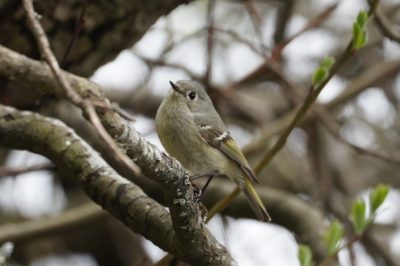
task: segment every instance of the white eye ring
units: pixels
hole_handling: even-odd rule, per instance
[[[186,95],[187,99],[191,100],[192,101],[197,99],[197,93],[193,91],[189,91]]]

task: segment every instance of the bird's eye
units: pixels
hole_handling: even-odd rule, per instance
[[[194,100],[197,98],[197,93],[192,91],[190,91],[189,93],[188,91],[187,97],[188,99],[193,101]]]

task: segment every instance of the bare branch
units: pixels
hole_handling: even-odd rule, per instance
[[[245,5],[248,13],[252,22],[253,26],[254,29],[259,42],[260,48],[261,51],[264,56],[266,55],[267,48],[263,40],[263,36],[262,32],[261,25],[262,20],[257,11],[256,4],[254,0],[245,0]]]
[[[395,76],[396,74],[400,72],[400,59],[387,62],[382,62],[372,66],[363,73],[344,88],[342,93],[326,104],[320,105],[327,110],[332,110],[341,106],[347,102],[353,100],[358,95],[370,87],[387,78]],[[294,115],[294,111],[287,113],[276,121],[268,124],[263,130],[262,136],[251,143],[244,148],[244,152],[250,153],[256,150],[265,143],[266,143],[268,139],[284,130],[288,126]],[[313,115],[308,115],[303,119],[303,123],[312,119]]]
[[[52,165],[47,163],[46,164],[42,164],[24,167],[14,168],[9,168],[0,166],[0,177],[10,176],[14,176],[30,172],[37,171],[49,170],[53,170],[56,168]]]
[[[296,112],[294,116],[289,124],[284,130],[276,142],[270,150],[268,150],[261,160],[254,169],[256,174],[259,174],[269,163],[274,157],[285,145],[288,138],[290,134],[293,130],[301,121],[306,115],[309,110],[310,109],[320,93],[325,86],[330,80],[352,56],[354,52],[352,44],[354,43],[352,38],[344,51],[332,67],[330,72],[325,80],[318,85],[310,88],[309,93],[300,107]],[[233,192],[224,199],[223,199],[216,204],[216,208],[220,211],[230,204],[234,198],[238,195],[237,187]],[[376,7],[378,1],[374,1],[374,4],[372,4],[368,14],[371,15]],[[273,60],[268,60],[267,58],[266,62],[271,62],[271,65],[275,65]]]
[[[275,44],[277,44],[281,42],[285,39],[285,34],[287,29],[288,23],[292,15],[294,7],[295,7],[295,2],[292,0],[287,0],[289,1],[282,2],[280,7],[278,8],[278,12],[276,18],[276,26],[273,37],[274,39]]]
[[[53,234],[65,228],[70,228],[82,223],[89,223],[101,217],[105,217],[106,213],[99,206],[92,203],[87,203],[73,209],[67,210],[58,216],[48,217],[41,219],[30,220],[17,223],[7,224],[0,226],[0,243],[7,241],[16,242],[34,238],[38,236]]]
[[[149,143],[132,127],[112,109],[107,109],[99,112],[101,120],[106,129],[119,145],[124,148],[126,154],[140,166],[143,173],[162,185],[170,208],[174,226],[178,236],[175,244],[181,248],[196,253],[189,256],[196,257],[207,249],[218,251],[221,246],[214,241],[208,240],[209,236],[205,233],[206,229],[201,221],[201,214],[198,208],[196,193],[188,179],[188,175],[180,163],[164,154],[153,145]],[[45,65],[0,46],[0,75],[7,77],[17,78],[21,82],[27,82],[36,88],[48,93],[54,93],[61,98],[64,92],[60,90],[59,85],[55,80],[49,68]],[[96,84],[85,79],[63,72],[66,78],[77,92],[83,97],[94,97],[94,99],[102,99],[101,92],[101,88]],[[204,249],[199,249],[197,242],[199,241],[211,246]],[[227,259],[231,258],[227,254]]]
[[[10,107],[0,106],[0,144],[9,148],[22,149],[28,149],[33,152],[39,153],[51,159],[59,169],[78,182],[89,196],[97,203],[123,222],[134,231],[143,235],[160,247],[172,253],[182,260],[197,265],[231,265],[233,261],[226,249],[216,241],[205,227],[196,213],[189,213],[188,217],[197,217],[197,224],[193,225],[185,221],[181,221],[176,217],[172,222],[170,213],[163,207],[143,193],[141,189],[132,183],[118,175],[97,153],[71,130],[60,121],[29,112],[20,112]],[[149,172],[168,176],[166,172],[173,173],[178,170],[184,173],[183,169],[158,151],[160,157],[158,162],[152,161],[152,165],[157,164],[160,168],[152,168]],[[185,197],[191,197],[182,192],[185,186],[174,187],[177,192],[185,194],[179,198],[175,198],[171,204],[172,217],[185,206],[193,203]],[[151,158],[155,151],[153,147],[149,147],[150,144],[142,142],[140,148],[153,152],[146,155]],[[163,186],[168,186],[168,182],[184,182],[188,179],[174,178],[170,181],[167,177]],[[169,171],[161,168],[167,159],[168,163]],[[192,230],[184,236],[179,235],[188,230]],[[184,227],[177,230],[178,225]],[[187,220],[186,215],[181,216]],[[192,208],[197,211],[197,206]]]
[[[356,145],[346,140],[340,133],[340,125],[330,116],[328,112],[322,108],[315,108],[315,114],[319,117],[319,121],[322,123],[332,136],[334,136],[336,139],[345,144],[359,153],[374,157],[381,160],[399,165],[400,165],[400,154],[389,154],[382,150],[375,149],[375,150],[364,148]]]
[[[213,63],[212,65],[213,55],[213,51],[214,29],[214,24],[215,4],[215,0],[210,0],[208,4],[207,18],[208,22],[207,29],[207,61],[206,70],[204,76],[206,87],[211,83],[212,77],[212,69]]]
[[[391,40],[396,42],[400,44],[400,32],[396,31],[396,29],[392,26],[390,21],[388,19],[383,12],[382,8],[378,7],[375,12],[375,14],[374,18],[376,23],[383,35]],[[371,5],[371,1],[367,1],[370,3]]]
[[[120,152],[118,148],[101,123],[95,111],[93,104],[89,101],[82,99],[78,93],[74,91],[68,81],[64,78],[56,58],[51,50],[49,42],[44,31],[37,18],[37,15],[34,10],[33,5],[31,0],[23,0],[24,8],[28,18],[29,25],[31,28],[41,52],[46,61],[49,65],[60,86],[64,89],[65,94],[68,99],[77,106],[81,108],[88,115],[91,122],[96,128],[99,135],[108,146],[110,151],[124,164],[138,176],[140,173],[140,168],[124,154]]]
[[[84,26],[85,20],[85,15],[86,9],[90,1],[91,0],[85,0],[85,1],[82,6],[79,16],[76,21],[75,27],[70,41],[63,55],[61,62],[61,67],[65,66],[66,61],[80,34]]]
[[[254,170],[258,173],[261,172],[262,169],[265,168],[275,155],[283,148],[286,143],[287,139],[292,131],[300,122],[306,114],[322,90],[328,82],[337,72],[350,58],[353,52],[352,47],[352,41],[351,41],[344,52],[332,67],[329,77],[324,80],[320,85],[312,89],[307,97],[296,113],[294,117],[287,128],[283,132],[273,147],[266,153],[264,157]]]

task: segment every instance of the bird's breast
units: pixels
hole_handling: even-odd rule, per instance
[[[157,114],[156,125],[157,132],[160,140],[167,152],[181,162],[181,164],[193,174],[199,174],[215,170],[219,170],[223,174],[227,161],[225,155],[204,141],[200,135],[196,125],[190,116],[175,109],[167,109],[161,106]]]

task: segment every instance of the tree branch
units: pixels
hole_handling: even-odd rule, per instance
[[[153,145],[144,140],[140,134],[115,112],[110,109],[106,109],[99,112],[99,116],[104,126],[108,132],[124,150],[128,156],[134,160],[141,168],[144,174],[162,185],[166,192],[167,200],[171,205],[173,216],[176,215],[176,221],[178,229],[184,235],[184,239],[198,237],[199,232],[203,231],[202,226],[198,221],[202,219],[197,204],[194,204],[195,198],[195,194],[191,185],[189,182],[187,173],[179,163],[161,152]],[[54,78],[48,66],[37,61],[31,59],[0,46],[0,75],[9,78],[16,79],[46,93],[52,93],[59,97],[63,97],[63,91]],[[84,98],[92,98],[98,100],[104,99],[100,86],[83,78],[64,72],[63,75],[79,95]],[[185,232],[182,228],[191,228],[190,233]],[[189,222],[192,226],[187,226]]]
[[[13,176],[36,171],[45,171],[54,170],[55,168],[52,164],[46,163],[45,164],[41,164],[30,166],[14,168],[11,168],[0,166],[0,177]]]
[[[375,11],[375,16],[374,18],[377,25],[379,29],[385,37],[389,38],[391,40],[400,44],[400,32],[396,31],[395,27],[391,24],[390,20],[386,17],[381,7],[378,7]],[[371,1],[368,1],[370,5],[371,5]]]
[[[42,236],[54,234],[66,228],[72,228],[80,225],[83,223],[89,223],[97,220],[98,218],[107,216],[106,214],[99,206],[92,203],[85,203],[87,204],[68,210],[67,210],[58,216],[48,217],[41,219],[30,220],[16,223],[7,224],[0,226],[0,243],[7,241],[16,242],[34,238],[38,236]]]
[[[267,204],[268,209],[273,219],[273,223],[281,225],[294,232],[298,240],[309,245],[312,249],[315,256],[319,260],[325,257],[326,253],[325,246],[320,234],[325,230],[324,215],[321,210],[304,200],[292,194],[278,189],[270,188],[263,186],[257,186],[257,191],[263,202]],[[233,183],[225,180],[215,179],[207,189],[207,191],[203,197],[203,200],[206,206],[213,206],[221,199],[230,194],[235,187]],[[234,217],[241,218],[254,218],[254,214],[250,208],[244,196],[240,193],[221,213]]]
[[[352,81],[346,88],[344,88],[342,93],[329,102],[320,106],[330,111],[337,108],[350,101],[370,87],[387,78],[395,75],[400,72],[400,60],[394,60],[392,61],[379,63],[369,68],[357,78]],[[279,119],[268,124],[268,126],[263,129],[262,136],[251,143],[244,148],[244,152],[249,153],[253,152],[266,144],[270,137],[281,132],[288,127],[296,111],[292,111],[287,113]],[[301,122],[302,125],[313,118],[313,114],[308,114]]]
[[[168,214],[163,207],[145,195],[140,188],[121,177],[111,168],[107,164],[98,154],[70,129],[60,121],[29,112],[20,112],[13,108],[0,105],[0,144],[5,147],[16,149],[26,149],[46,156],[66,175],[78,182],[89,196],[96,202],[119,219],[136,232],[141,233],[154,242],[166,249],[170,249],[173,241],[171,233],[166,234],[172,226]],[[158,234],[165,235],[164,241],[160,239]]]
[[[73,90],[69,82],[65,78],[55,56],[51,50],[50,45],[44,30],[38,20],[37,15],[34,10],[33,5],[31,0],[23,0],[24,8],[28,19],[28,23],[34,35],[40,51],[45,60],[49,66],[54,76],[59,84],[63,89],[67,99],[80,108],[87,114],[90,121],[95,127],[97,132],[100,137],[107,145],[109,151],[113,153],[116,158],[138,176],[140,173],[140,168],[135,164],[124,154],[120,152],[117,146],[101,124],[100,120],[95,111],[93,103],[90,101],[82,99],[78,93]],[[109,108],[108,102],[104,104]]]
[[[191,225],[190,215],[197,216],[192,213],[182,215],[183,219],[190,216],[188,221],[177,218],[171,219],[169,213],[160,205],[143,193],[140,188],[120,176],[89,146],[72,131],[59,121],[28,112],[19,112],[12,108],[0,106],[0,144],[9,148],[28,149],[33,152],[39,153],[51,159],[56,166],[74,178],[91,198],[137,233],[144,235],[158,246],[176,255],[179,259],[193,264],[230,265],[233,261],[226,249],[217,242],[204,226],[198,215],[197,225]],[[165,186],[172,190],[171,182],[180,182],[176,186],[188,181],[186,174],[181,166],[175,161],[162,154],[152,146],[142,140],[139,147],[151,151],[144,160],[152,163],[151,166],[158,165],[160,168],[147,169],[149,173],[154,170],[160,175],[167,175]],[[185,198],[193,195],[185,194],[173,199],[169,198],[172,216],[181,214],[181,210],[191,208],[197,212],[197,205],[190,200]],[[189,191],[190,184],[184,184],[178,192],[183,193]],[[188,230],[192,230],[184,238],[180,234]],[[173,178],[176,174],[176,170],[184,178]],[[158,163],[154,160],[155,153],[159,153]],[[167,167],[166,160],[170,168],[164,172],[162,166]],[[177,230],[178,225],[184,227]],[[169,192],[170,198],[173,193]],[[190,244],[185,241],[192,241]]]

